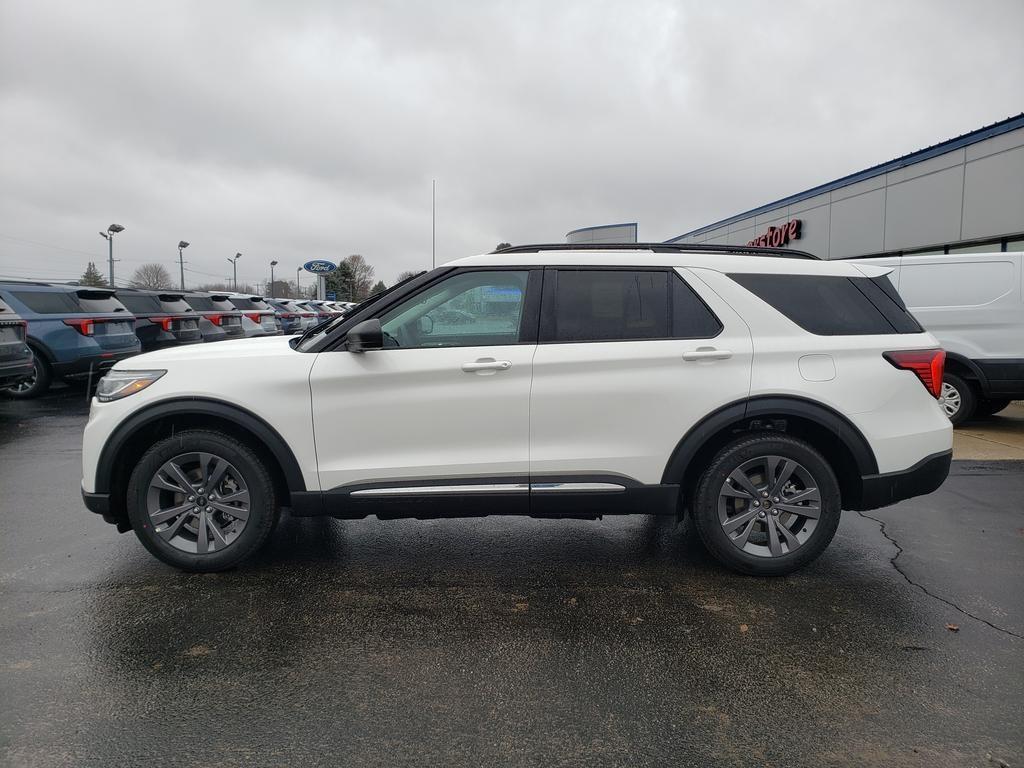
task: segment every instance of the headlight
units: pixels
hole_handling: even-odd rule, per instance
[[[166,374],[166,370],[115,370],[106,374],[99,382],[96,392],[97,399],[101,402],[108,402],[126,397],[144,389]]]

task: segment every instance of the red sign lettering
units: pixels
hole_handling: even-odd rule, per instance
[[[748,246],[769,247],[780,247],[787,244],[793,240],[801,239],[802,220],[798,219],[793,219],[779,227],[770,226],[766,232],[747,243]]]

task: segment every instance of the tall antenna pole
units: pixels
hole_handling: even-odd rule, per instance
[[[436,268],[436,180],[432,180],[432,268]]]

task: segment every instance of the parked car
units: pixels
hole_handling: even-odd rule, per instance
[[[54,380],[92,380],[120,359],[137,354],[140,350],[140,343],[134,332],[134,318],[110,289],[31,281],[1,281],[0,298],[28,323],[28,344],[33,353],[33,371],[28,377],[5,390],[6,395],[17,398],[33,398],[45,392]]]
[[[991,415],[1007,407],[1012,400],[1024,398],[1024,253],[1019,252],[921,255],[860,260],[854,263],[879,264],[892,268],[892,281],[907,307],[926,329],[935,335],[947,354],[940,403],[954,425],[960,425],[972,417]]]
[[[204,343],[244,337],[245,333],[242,325],[242,312],[231,303],[228,294],[221,294],[201,292],[186,293],[184,299],[200,318],[200,329]]]
[[[276,318],[281,328],[283,334],[290,335],[301,332],[305,326],[301,311],[291,300],[283,299],[264,299],[269,307],[274,310]]]
[[[305,300],[295,299],[290,301],[300,316],[303,331],[320,323],[317,312],[312,308],[308,306]]]
[[[33,355],[27,344],[27,323],[4,301],[0,299],[0,389],[16,383],[30,376],[33,371]]]
[[[245,294],[230,294],[228,299],[236,308],[242,311],[242,324],[245,337],[277,335],[282,333],[275,316],[275,312],[266,303],[261,296]]]
[[[327,320],[331,319],[334,315],[330,310],[323,306],[325,303],[317,300],[304,300],[297,302],[299,307],[312,314],[312,319],[311,326],[317,325]]]
[[[135,332],[141,344],[143,351],[151,351],[168,346],[194,343],[202,341],[199,318],[191,307],[184,301],[183,294],[164,291],[157,291],[129,288],[117,288],[117,298],[135,317]]]
[[[210,571],[232,566],[264,544],[283,505],[299,516],[415,518],[494,514],[595,518],[608,514],[688,515],[711,554],[739,572],[766,575],[786,574],[818,557],[834,536],[842,509],[867,510],[935,490],[951,466],[952,427],[938,403],[944,355],[937,342],[900,306],[884,269],[762,248],[632,244],[625,246],[532,246],[464,259],[399,284],[300,340],[271,338],[156,352],[119,365],[101,381],[85,431],[83,495],[87,506],[136,536],[159,559],[185,570]],[[442,328],[432,317],[455,307],[473,314],[473,321]]]

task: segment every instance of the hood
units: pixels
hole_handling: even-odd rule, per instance
[[[171,347],[139,355],[120,361],[113,367],[117,370],[135,370],[155,368],[165,368],[179,362],[187,361],[208,360],[222,362],[233,360],[275,356],[283,354],[303,354],[294,351],[288,343],[291,337],[287,336],[268,336]]]

